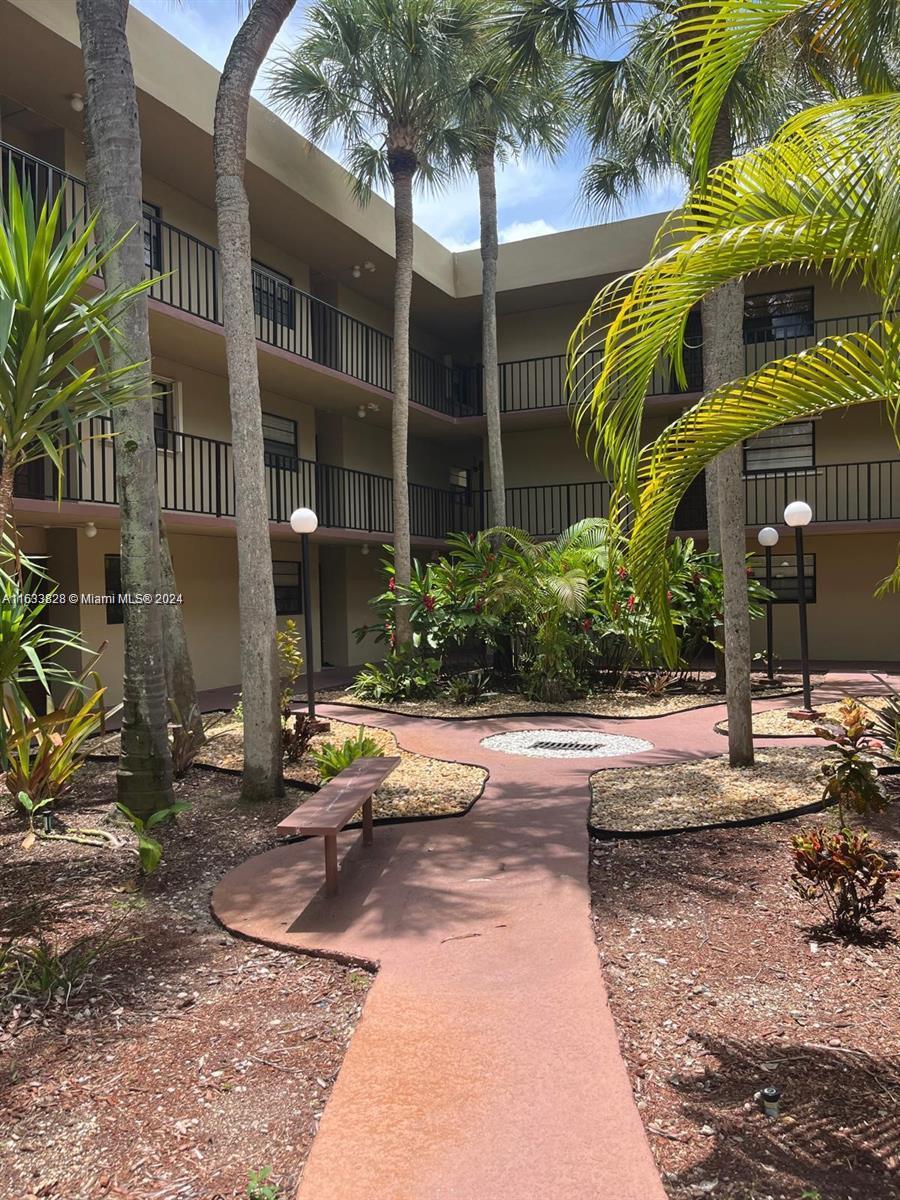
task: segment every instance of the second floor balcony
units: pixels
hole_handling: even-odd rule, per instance
[[[801,469],[752,471],[745,474],[746,522],[749,527],[781,523],[785,504],[799,498],[811,504],[816,525],[875,524],[900,521],[900,458],[853,462],[829,463]],[[266,454],[265,473],[271,522],[286,525],[294,508],[308,506],[316,510],[322,529],[391,537],[393,526],[393,482],[390,477],[287,455]],[[235,514],[233,451],[230,442],[158,429],[157,471],[160,500],[164,510],[207,518],[233,518]],[[19,499],[117,505],[115,438],[109,438],[110,420],[97,418],[80,426],[80,455],[73,447],[65,452],[62,482],[49,460],[37,460],[19,471],[14,493]],[[507,488],[507,522],[539,537],[549,537],[581,519],[609,515],[610,484],[598,479]],[[490,491],[474,488],[445,489],[417,483],[409,486],[413,538],[443,541],[450,532],[475,532],[489,524]],[[703,532],[706,527],[705,497],[702,477],[689,489],[678,510],[674,526],[677,531]]]

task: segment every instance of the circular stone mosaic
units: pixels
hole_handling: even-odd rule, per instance
[[[498,734],[484,738],[480,744],[493,751],[516,755],[547,758],[614,757],[632,754],[652,749],[653,744],[640,738],[573,729],[539,729]]]

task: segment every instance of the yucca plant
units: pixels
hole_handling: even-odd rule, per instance
[[[96,217],[78,216],[69,227],[62,226],[62,192],[51,206],[43,205],[37,214],[30,193],[21,193],[14,172],[9,175],[7,204],[0,211],[0,490],[0,530],[4,530],[11,508],[15,470],[31,460],[46,456],[55,467],[61,487],[66,450],[81,453],[80,421],[103,415],[130,396],[137,364],[113,369],[108,360],[108,345],[117,336],[116,319],[133,295],[151,285],[149,280],[137,288],[97,290],[93,283],[113,249],[100,246],[95,236]]]

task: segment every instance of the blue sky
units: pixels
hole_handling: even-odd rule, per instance
[[[513,240],[594,223],[599,219],[583,212],[578,203],[579,178],[584,161],[580,146],[574,145],[556,163],[528,160],[502,166],[498,176],[498,203],[501,240]],[[135,6],[216,67],[221,69],[240,18],[240,4],[235,0],[189,0],[181,5],[169,0],[132,0]],[[478,245],[478,208],[475,182],[463,180],[438,194],[418,193],[415,203],[416,223],[454,250]],[[670,209],[681,199],[681,185],[674,179],[671,183],[648,187],[641,196],[627,201],[620,215],[633,216]],[[299,4],[277,39],[274,54],[293,44],[303,30],[303,4]],[[254,93],[265,104],[265,66]]]

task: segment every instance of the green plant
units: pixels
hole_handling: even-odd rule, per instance
[[[280,1194],[280,1186],[270,1181],[273,1169],[269,1166],[265,1166],[258,1171],[250,1170],[248,1174],[247,1200],[279,1200]]]
[[[392,654],[381,664],[368,663],[359,671],[350,690],[357,698],[375,701],[392,701],[431,696],[437,688],[440,671],[440,662],[436,658],[422,657],[414,647],[404,647]]]
[[[323,783],[328,782],[358,758],[365,757],[378,757],[383,755],[383,751],[375,740],[366,734],[365,729],[361,726],[356,737],[348,738],[341,744],[330,742],[313,751],[313,759]]]
[[[172,718],[169,728],[169,737],[174,779],[181,779],[187,774],[206,738],[201,715],[197,703],[193,704],[186,715],[182,715],[176,701],[170,697],[169,702]]]
[[[866,705],[871,721],[871,731],[877,741],[881,742],[888,755],[893,759],[900,759],[900,692],[889,687],[889,694],[881,699],[879,706]]]
[[[302,637],[293,619],[288,619],[282,629],[276,631],[276,640],[280,677],[282,683],[281,702],[281,710],[289,708],[297,680],[302,676],[304,660],[302,650]]]
[[[288,711],[283,713],[282,744],[285,761],[289,763],[297,763],[303,758],[317,729],[317,721],[306,713],[297,713],[292,715]]]
[[[25,1002],[48,1004],[55,1001],[64,1006],[84,987],[90,977],[93,966],[106,951],[120,940],[110,935],[99,937],[90,935],[80,939],[64,950],[40,933],[35,938],[13,940],[0,947],[0,1006]]]
[[[450,678],[446,685],[446,694],[452,704],[461,706],[476,703],[483,700],[492,694],[490,690],[491,680],[490,673],[482,669],[477,669],[472,671],[464,672]]]
[[[186,802],[177,802],[165,808],[157,810],[144,819],[137,816],[125,805],[120,802],[115,806],[128,820],[138,840],[138,854],[142,872],[146,875],[152,874],[157,868],[162,856],[162,846],[157,840],[149,836],[149,830],[166,820],[189,808]]]
[[[871,732],[873,723],[863,708],[857,701],[846,698],[840,708],[840,728],[816,727],[816,733],[829,741],[828,749],[836,752],[838,757],[822,767],[821,773],[824,783],[823,798],[838,805],[839,823],[843,828],[847,808],[860,815],[876,813],[886,808],[888,800],[874,762],[865,752],[873,750]]]
[[[829,923],[835,933],[848,938],[859,938],[864,920],[879,926],[878,914],[889,910],[884,901],[888,882],[900,878],[900,872],[888,869],[887,863],[874,846],[867,831],[854,831],[844,828],[836,831],[821,828],[801,833],[792,838],[794,857],[793,885],[803,899],[810,902],[820,902],[829,914]]]

